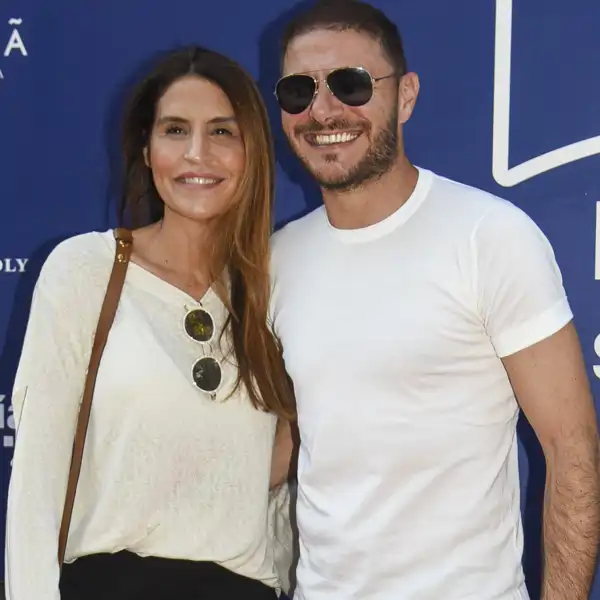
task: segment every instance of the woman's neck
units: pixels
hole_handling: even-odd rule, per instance
[[[134,241],[133,260],[159,277],[181,288],[194,297],[201,298],[212,283],[211,263],[212,257],[212,246],[210,240],[210,228],[204,223],[194,222],[166,212],[165,217],[158,222],[134,232]]]

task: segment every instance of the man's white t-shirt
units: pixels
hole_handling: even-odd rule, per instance
[[[298,517],[300,552],[295,600],[527,600],[521,563],[523,543],[520,509],[516,432],[518,406],[501,359],[554,334],[573,318],[552,249],[544,235],[526,214],[507,201],[420,169],[418,183],[411,197],[399,210],[381,222],[359,230],[335,230],[322,207],[285,227],[274,236],[272,318],[297,395],[301,444],[298,467]]]

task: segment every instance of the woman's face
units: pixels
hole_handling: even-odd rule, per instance
[[[154,182],[159,195],[165,204],[165,210],[196,221],[205,221],[221,215],[229,209],[245,168],[245,150],[232,106],[224,92],[213,83],[195,76],[186,76],[171,85],[159,101],[149,144],[144,153],[147,166],[151,168]]]

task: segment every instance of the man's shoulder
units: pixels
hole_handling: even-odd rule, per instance
[[[443,219],[446,227],[456,226],[460,231],[472,231],[481,227],[482,223],[493,222],[511,224],[531,220],[523,210],[510,201],[491,192],[438,174],[434,174],[431,190],[432,198],[432,207],[436,212],[438,218]]]
[[[277,255],[287,249],[306,242],[308,238],[314,238],[315,234],[326,224],[326,215],[324,207],[322,205],[303,216],[287,223],[276,231],[271,238],[271,251],[273,255]]]
[[[478,213],[482,215],[493,209],[504,210],[511,210],[517,207],[507,200],[484,189],[437,174],[434,174],[434,183],[432,187],[434,194],[438,195],[441,201],[454,203],[461,206],[470,212]]]

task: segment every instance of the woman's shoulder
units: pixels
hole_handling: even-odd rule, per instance
[[[85,288],[89,291],[99,285],[105,285],[111,271],[115,244],[112,231],[95,231],[79,234],[66,238],[55,246],[46,259],[42,267],[38,281],[38,286],[66,289]]]

